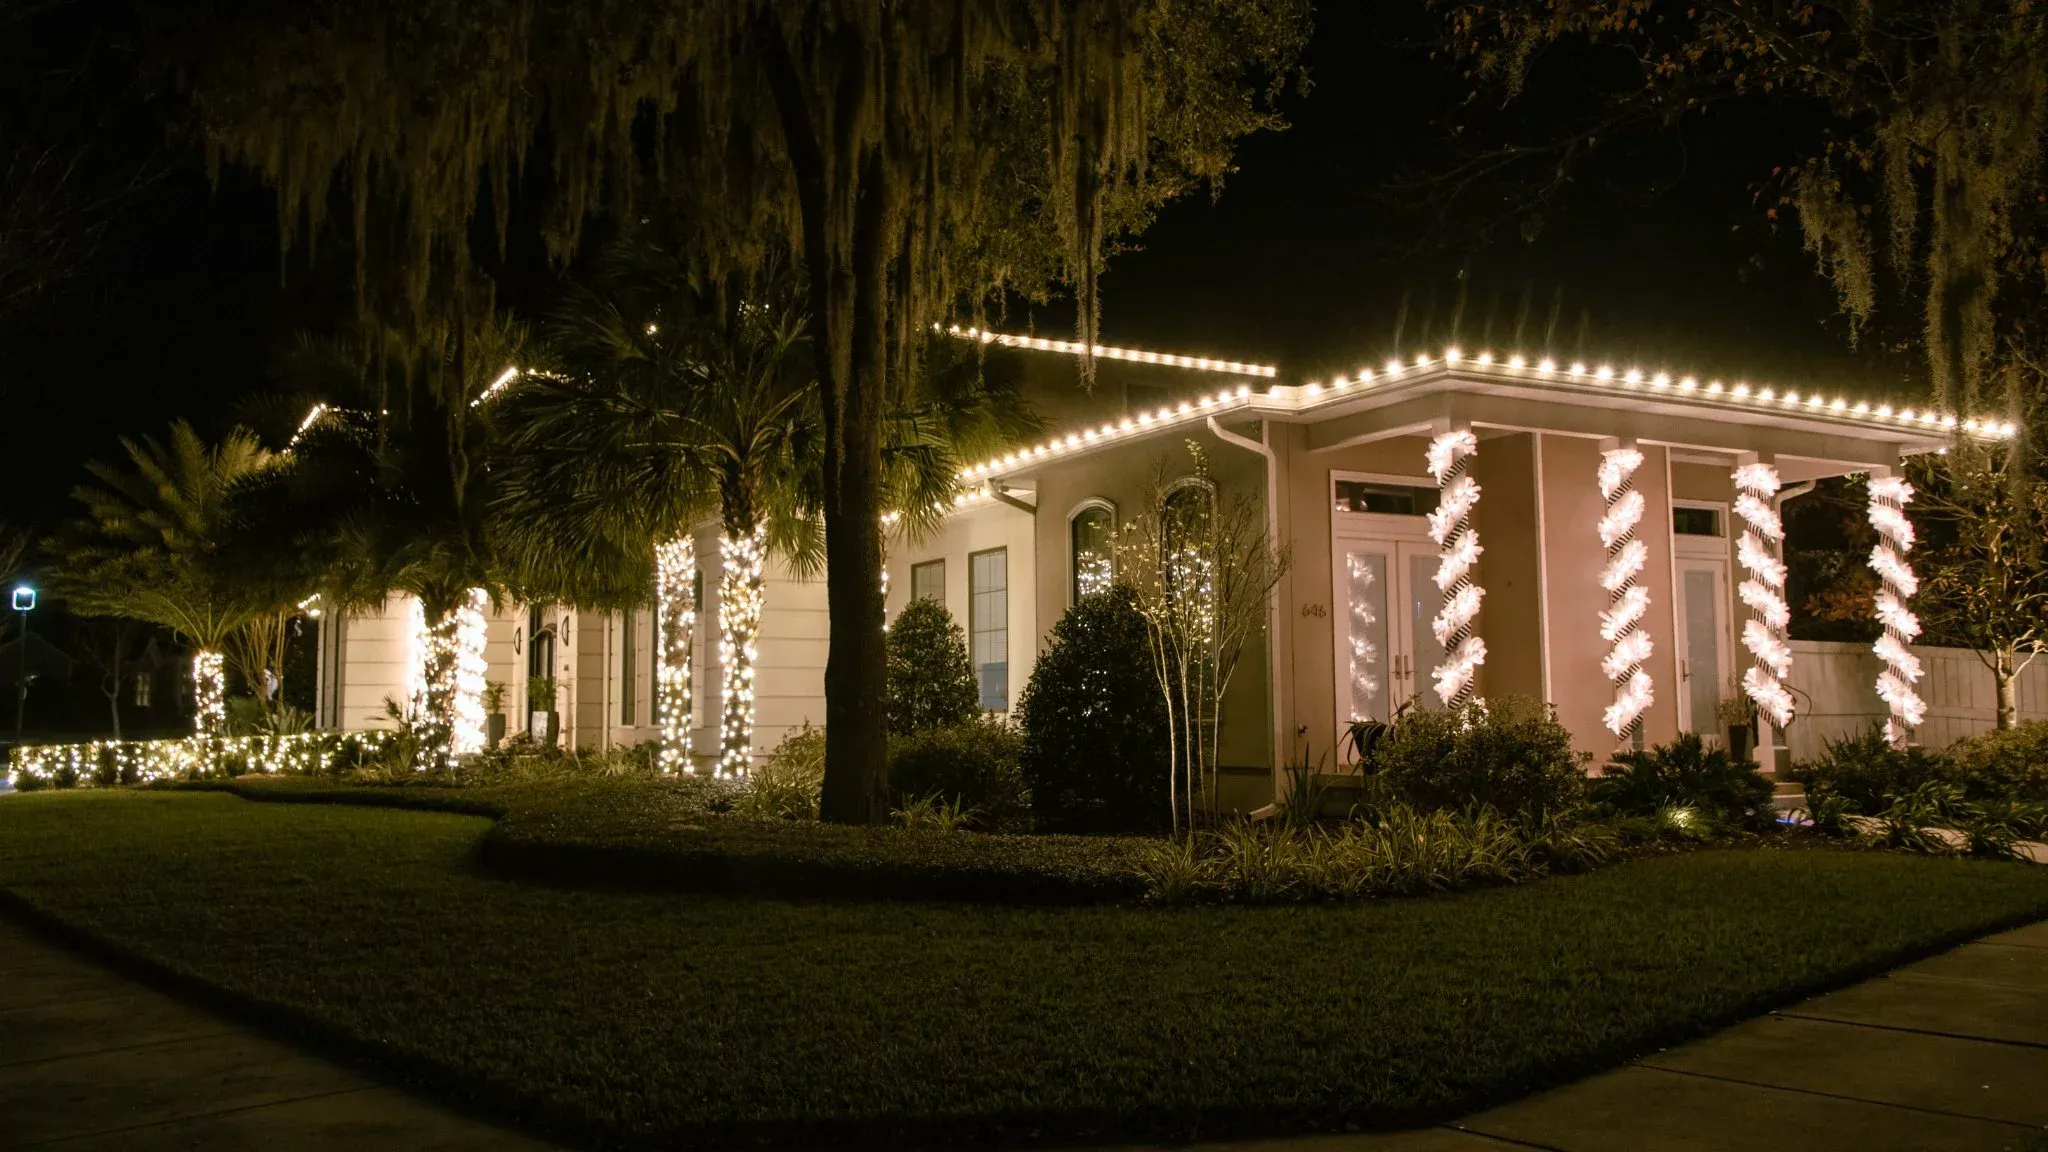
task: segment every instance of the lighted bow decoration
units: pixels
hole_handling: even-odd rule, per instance
[[[1903,746],[1913,730],[1925,720],[1926,706],[1914,687],[1922,674],[1922,665],[1908,647],[1921,632],[1920,622],[1906,605],[1919,587],[1916,576],[1906,558],[1915,542],[1915,530],[1903,510],[1915,494],[1912,485],[1898,477],[1873,477],[1869,482],[1867,517],[1880,536],[1870,555],[1869,565],[1882,582],[1875,598],[1875,611],[1883,630],[1872,649],[1887,666],[1876,678],[1876,691],[1889,707],[1885,736],[1894,745]]]
[[[1603,717],[1606,727],[1618,737],[1633,731],[1654,699],[1652,678],[1642,666],[1653,650],[1652,640],[1640,625],[1648,613],[1650,594],[1638,579],[1647,562],[1647,546],[1634,534],[1645,513],[1645,498],[1633,487],[1632,476],[1645,460],[1642,452],[1631,446],[1604,452],[1598,470],[1598,483],[1607,506],[1596,528],[1609,556],[1599,581],[1610,597],[1610,607],[1600,614],[1600,633],[1611,646],[1602,663],[1602,671],[1614,685],[1614,696]]]
[[[1486,659],[1485,643],[1472,629],[1485,591],[1472,580],[1472,571],[1482,550],[1469,517],[1480,496],[1480,485],[1467,473],[1468,461],[1477,451],[1477,440],[1471,431],[1462,429],[1437,435],[1428,447],[1427,465],[1440,486],[1438,507],[1428,515],[1429,535],[1440,547],[1440,563],[1434,579],[1442,594],[1442,608],[1432,621],[1432,630],[1446,653],[1434,673],[1435,691],[1444,705],[1455,708],[1470,703],[1476,670]]]
[[[1784,596],[1788,571],[1776,551],[1784,536],[1781,519],[1771,503],[1781,484],[1774,466],[1758,462],[1740,466],[1733,475],[1738,491],[1734,509],[1746,526],[1737,543],[1737,558],[1747,576],[1738,589],[1739,597],[1751,612],[1741,632],[1744,645],[1754,658],[1742,681],[1746,694],[1775,727],[1782,728],[1794,718],[1794,703],[1783,681],[1790,673],[1791,651],[1786,636],[1790,615]]]

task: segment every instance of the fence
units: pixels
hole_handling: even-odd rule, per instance
[[[1789,682],[1799,706],[1799,716],[1785,733],[1794,761],[1818,757],[1825,741],[1862,732],[1886,717],[1885,707],[1874,691],[1874,682],[1883,665],[1866,643],[1792,641],[1793,663]],[[1928,706],[1927,718],[1916,734],[1917,741],[1928,748],[1941,748],[1966,737],[1993,729],[1995,723],[1997,696],[1993,674],[1975,652],[1966,648],[1913,647],[1925,670],[1917,688]],[[2021,674],[2017,683],[2020,720],[2048,719],[2048,669],[2038,663]]]

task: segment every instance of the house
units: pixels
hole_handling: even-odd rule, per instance
[[[1905,456],[1939,450],[1954,435],[2009,437],[2011,426],[1826,394],[1672,375],[1650,369],[1446,350],[1319,380],[1286,380],[1273,366],[1109,347],[1095,349],[1095,387],[1076,387],[1077,344],[958,328],[953,335],[1023,361],[1027,396],[1048,427],[1044,440],[964,469],[958,504],[932,536],[889,539],[886,581],[891,615],[912,597],[940,598],[966,630],[987,709],[1011,710],[1055,621],[1114,565],[1107,541],[1158,481],[1184,479],[1198,444],[1217,492],[1252,500],[1292,563],[1271,601],[1269,628],[1244,657],[1222,709],[1225,794],[1248,806],[1271,799],[1283,765],[1302,756],[1341,765],[1349,723],[1452,700],[1518,695],[1549,701],[1581,750],[1598,755],[1691,732],[1720,736],[1720,701],[1746,694],[1781,728],[1800,710],[1786,630],[1779,506],[1827,476],[1869,474],[1885,592],[1870,711],[1907,729],[1921,722],[1909,596],[1911,533],[1898,512],[1912,494],[1896,477]],[[599,614],[517,605],[488,619],[488,675],[521,701],[528,679],[553,678],[562,738],[589,747],[653,740],[654,636],[650,612]],[[822,581],[801,581],[770,560],[756,678],[756,758],[796,726],[821,723],[827,620]],[[405,683],[406,605],[394,600],[382,614],[325,622],[319,691],[324,725],[372,726]],[[719,673],[715,636],[718,548],[710,528],[697,534],[701,620],[694,639],[695,747],[716,747]],[[513,732],[548,721],[509,707]],[[1769,768],[1783,741],[1759,756]]]

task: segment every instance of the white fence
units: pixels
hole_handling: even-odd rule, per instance
[[[1824,741],[1862,732],[1885,718],[1885,707],[1874,691],[1874,680],[1883,667],[1867,643],[1792,641],[1793,662],[1789,684],[1797,698],[1799,716],[1786,733],[1794,761],[1814,759],[1822,752]],[[1936,749],[1994,728],[1997,698],[1995,682],[1989,668],[1972,649],[1915,646],[1912,650],[1921,660],[1925,671],[1918,690],[1928,705],[1927,719],[1916,733],[1918,743]],[[2038,662],[2019,676],[2018,697],[2020,720],[2048,719],[2048,670]]]

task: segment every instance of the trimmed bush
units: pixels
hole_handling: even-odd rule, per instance
[[[1528,698],[1509,696],[1455,710],[1421,710],[1408,713],[1392,724],[1373,750],[1372,764],[1396,799],[1418,808],[1467,811],[1490,806],[1507,815],[1524,816],[1566,811],[1583,803],[1584,764],[1591,759],[1573,751],[1570,735],[1546,706]]]
[[[2048,802],[2048,721],[2035,721],[2004,731],[1991,731],[1956,743],[1945,751],[1956,779],[1973,799]]]
[[[1150,652],[1145,624],[1130,588],[1119,586],[1081,599],[1053,628],[1050,644],[1036,664],[1018,705],[1024,781],[1030,789],[1037,826],[1042,830],[1091,833],[1153,831],[1167,823],[1168,723]]]
[[[1723,748],[1707,749],[1697,734],[1685,734],[1673,743],[1614,755],[1601,779],[1590,782],[1588,799],[1625,816],[1655,816],[1668,808],[1693,809],[1713,822],[1740,827],[1757,827],[1774,821],[1771,805],[1773,785],[1758,772],[1755,762],[1735,759]]]
[[[940,601],[916,598],[903,608],[889,627],[887,637],[887,704],[890,733],[899,736],[945,728],[970,721],[979,714],[979,687],[969,657],[964,633]]]
[[[917,801],[936,798],[939,803],[956,805],[970,814],[967,823],[978,830],[1000,832],[1029,831],[1031,824],[1031,802],[1020,767],[1022,739],[1016,728],[993,716],[941,729],[897,738],[891,742],[889,774],[890,790],[905,808]]]
[[[734,804],[739,814],[765,819],[817,820],[819,812],[825,760],[825,733],[823,728],[812,729],[806,722],[801,728],[790,732],[779,742],[766,762],[754,770]]]
[[[1873,815],[1885,811],[1896,797],[1910,794],[1925,784],[1948,782],[1953,768],[1938,755],[1919,747],[1895,748],[1886,739],[1881,729],[1874,727],[1859,735],[1825,743],[1822,758],[1794,766],[1793,774],[1806,788],[1810,806],[1827,799],[1839,799],[1858,813]]]

